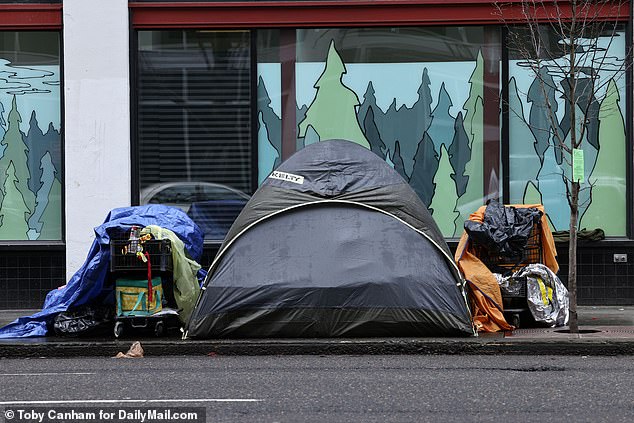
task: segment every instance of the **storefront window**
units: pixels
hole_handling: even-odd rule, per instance
[[[181,208],[204,230],[206,240],[221,241],[252,192],[252,180],[251,85],[250,31],[138,31],[138,153],[140,204],[161,203]]]
[[[430,210],[445,236],[460,236],[464,222],[472,212],[484,203],[484,136],[485,32],[482,27],[436,27],[432,28],[384,28],[300,29],[285,37],[283,31],[258,31],[258,174],[260,182],[281,160],[284,119],[294,119],[296,149],[312,143],[335,138],[350,140],[370,149],[385,160],[407,180]],[[282,117],[285,90],[294,92],[294,103]],[[289,60],[294,62],[290,79],[283,71]],[[289,59],[289,37],[293,54]]]
[[[553,229],[566,229],[569,215],[561,149],[553,143],[554,130],[566,137],[566,103],[557,96],[557,128],[546,125],[544,98],[555,94],[536,89],[533,68],[510,50],[507,76],[502,58],[499,26],[296,29],[260,29],[255,32],[255,64],[251,60],[250,31],[139,31],[138,36],[139,187],[141,204],[159,202],[179,206],[192,215],[211,216],[207,203],[221,201],[236,202],[234,212],[240,209],[250,194],[284,159],[309,144],[335,138],[348,139],[369,149],[389,163],[408,182],[430,210],[445,237],[459,236],[468,217],[490,197],[515,203],[544,203]],[[607,69],[599,77],[605,83],[601,92],[580,100],[580,108],[588,110],[589,129],[584,143],[585,171],[580,207],[580,228],[602,227],[608,236],[626,235],[625,73]],[[611,42],[607,56],[616,70],[625,59],[625,38],[623,30]],[[206,198],[204,184],[217,184],[245,195],[236,200],[229,191],[217,198]],[[550,73],[547,62],[539,72],[561,86],[562,78]],[[500,116],[505,106],[508,111],[508,141]],[[228,213],[226,229],[236,215]],[[508,144],[508,157],[499,155]],[[502,185],[504,171],[509,185]],[[222,239],[222,231],[211,237]],[[509,101],[502,105],[501,94]],[[171,191],[180,194],[166,198]]]
[[[552,230],[568,230],[570,213],[567,197],[566,180],[570,179],[570,155],[561,148],[561,140],[570,145],[570,108],[561,92],[566,90],[565,70],[570,67],[566,65],[565,40],[561,39],[551,30],[541,34],[549,55],[542,59],[537,69],[534,62],[512,50],[509,65],[509,156],[510,199],[512,203],[544,203]],[[579,228],[602,228],[608,236],[626,236],[626,230],[626,100],[626,86],[624,66],[626,47],[625,32],[623,28],[615,34],[607,34],[587,40],[580,39],[577,62],[587,67],[578,83],[579,91],[576,112],[579,122],[585,121],[587,126],[581,146],[584,162],[579,203]],[[554,55],[555,51],[561,51],[561,57]]]
[[[63,174],[61,140],[60,55],[59,32],[0,31],[0,241],[25,240],[62,240],[62,198]]]

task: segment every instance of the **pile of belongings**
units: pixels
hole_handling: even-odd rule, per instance
[[[455,254],[455,260],[467,281],[474,324],[479,332],[491,332],[512,330],[513,328],[504,317],[503,295],[497,277],[481,259],[475,246],[483,244],[501,256],[520,258],[535,223],[540,222],[539,227],[541,258],[540,267],[533,266],[517,269],[518,277],[526,277],[527,291],[532,292],[529,307],[535,320],[547,324],[554,321],[557,326],[567,321],[568,310],[567,291],[555,275],[559,269],[553,237],[549,227],[543,204],[503,206],[492,200],[488,205],[481,207],[469,217]],[[541,295],[540,282],[534,283],[539,277],[542,281],[546,295]],[[504,274],[503,276],[513,278],[514,274]],[[550,306],[555,307],[547,312]]]
[[[200,281],[204,279],[206,273],[198,264],[202,256],[203,246],[203,232],[183,211],[175,207],[154,204],[150,205],[117,208],[110,211],[102,224],[94,228],[95,237],[83,264],[63,286],[48,293],[41,311],[29,316],[21,317],[0,329],[0,338],[12,338],[46,336],[51,329],[67,334],[94,333],[102,323],[112,322],[112,314],[103,312],[103,306],[114,306],[114,291],[109,283],[110,251],[110,239],[120,239],[134,227],[144,228],[141,234],[151,233],[155,239],[170,239],[174,258],[174,294],[180,321],[185,324],[193,310],[200,291]]]

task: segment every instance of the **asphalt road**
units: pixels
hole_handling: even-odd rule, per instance
[[[0,415],[7,410],[82,408],[114,410],[120,408],[159,407],[163,409],[178,407],[205,407],[208,422],[475,422],[634,422],[634,359],[630,357],[414,356],[291,356],[237,357],[211,356],[207,357],[160,357],[133,359],[96,358],[92,359],[0,359]]]

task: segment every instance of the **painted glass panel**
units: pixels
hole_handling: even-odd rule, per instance
[[[301,29],[295,32],[295,63],[294,80],[297,134],[297,148],[327,139],[338,138],[351,140],[371,150],[384,159],[407,180],[429,209],[446,237],[461,235],[464,220],[483,203],[483,110],[484,62],[482,52],[485,31],[480,27],[436,27],[432,28],[387,28]],[[281,150],[281,135],[280,131],[281,65],[274,55],[258,54],[258,68],[259,178],[260,182],[278,164]],[[272,38],[259,31],[259,40]]]
[[[257,34],[257,118],[258,160],[258,185],[281,163],[282,151],[282,129],[281,125],[282,119],[282,87],[281,74],[279,30],[259,30]]]
[[[561,70],[565,68],[565,59],[554,59],[550,55],[537,69],[523,57],[513,57],[512,51],[509,66],[509,127],[510,131],[509,156],[510,199],[512,203],[543,203],[553,230],[568,230],[570,213],[567,199],[566,178],[570,178],[569,158],[560,146],[555,133],[569,145],[570,141],[570,108],[556,89],[564,90],[566,86]],[[581,147],[584,155],[584,171],[579,200],[579,229],[602,228],[608,236],[626,236],[626,135],[625,116],[626,82],[623,67],[626,48],[626,39],[624,30],[612,35],[580,41],[579,63],[587,63],[593,70],[579,81],[579,97],[576,109],[577,122],[586,121],[587,127]],[[561,46],[565,43],[552,32],[543,37],[553,46]],[[598,76],[593,81],[589,75]],[[548,119],[549,113],[556,119]]]
[[[61,143],[61,121],[59,32],[27,32],[5,31],[0,33],[0,240],[62,240],[62,197],[63,175]]]

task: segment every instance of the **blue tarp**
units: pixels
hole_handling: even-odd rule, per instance
[[[186,252],[194,260],[199,262],[202,255],[203,243],[203,232],[184,212],[177,208],[160,205],[141,206],[118,208],[110,211],[103,224],[95,228],[95,238],[84,263],[69,280],[65,287],[54,290],[48,293],[41,311],[33,315],[21,318],[0,329],[0,338],[34,337],[46,335],[48,325],[57,314],[71,308],[91,303],[104,301],[104,285],[109,269],[110,259],[109,238],[121,238],[133,226],[141,226],[156,225],[171,230],[184,242]]]

